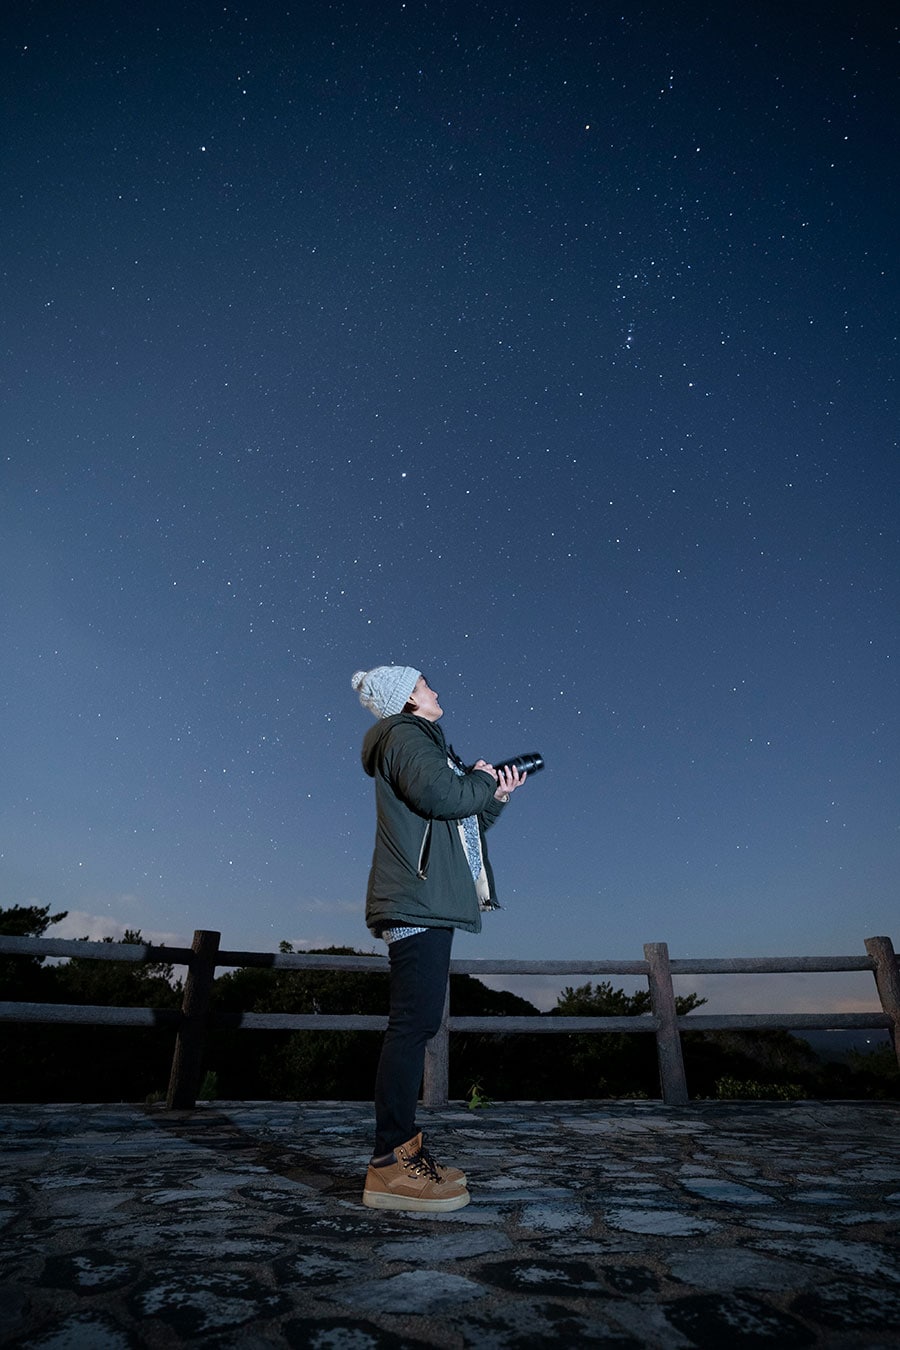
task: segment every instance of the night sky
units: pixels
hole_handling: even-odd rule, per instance
[[[172,944],[213,927],[231,949],[340,944],[374,950],[362,917],[375,814],[358,749],[371,720],[349,685],[354,670],[392,661],[422,668],[442,698],[445,734],[467,762],[540,749],[548,766],[515,797],[490,839],[503,911],[455,942],[456,956],[640,958],[644,941],[667,941],[673,956],[862,954],[864,937],[887,932],[900,945],[898,780],[900,537],[897,382],[896,27],[878,3],[444,3],[14,4],[2,32],[0,531],[3,774],[0,786],[0,905],[40,903],[71,912],[53,935],[121,935],[126,926]],[[720,1006],[822,1007],[823,984],[810,977],[744,993],[692,978]],[[872,1002],[869,976],[832,978],[835,1007]]]

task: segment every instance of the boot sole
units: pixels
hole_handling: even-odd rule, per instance
[[[422,1212],[449,1212],[466,1206],[471,1198],[467,1190],[455,1196],[439,1199],[425,1199],[364,1190],[362,1199],[365,1206],[383,1210]]]

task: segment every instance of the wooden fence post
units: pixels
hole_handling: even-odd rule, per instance
[[[423,1104],[427,1107],[443,1107],[447,1105],[449,1089],[449,977],[448,979],[441,1024],[436,1034],[426,1045],[423,1090]]]
[[[207,1018],[221,934],[215,931],[195,930],[192,946],[193,958],[189,966],[185,984],[182,1007],[182,1021],[177,1034],[166,1104],[167,1110],[193,1109],[200,1089]]]
[[[895,1053],[900,1067],[900,971],[891,939],[883,936],[865,939],[865,948],[875,964],[874,975],[879,996],[884,1013],[891,1019],[892,1024],[890,1033]]]
[[[657,1052],[663,1099],[666,1105],[685,1105],[689,1100],[679,1031],[676,1022],[676,1008],[667,943],[650,943],[644,945],[644,956],[649,965],[648,979],[652,1013],[659,1019],[656,1034]]]

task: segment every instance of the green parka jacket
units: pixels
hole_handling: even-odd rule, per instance
[[[402,713],[377,722],[365,736],[361,758],[365,772],[375,780],[377,819],[376,838],[367,891],[366,923],[374,934],[389,926],[454,927],[475,933],[481,930],[480,908],[472,875],[457,824],[469,815],[478,817],[484,865],[491,898],[496,894],[483,834],[504,809],[495,798],[496,781],[477,769],[460,778],[450,765],[444,734],[436,724],[413,714]]]

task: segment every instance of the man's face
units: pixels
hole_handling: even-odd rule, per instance
[[[414,714],[435,723],[443,714],[443,710],[440,706],[437,695],[430,687],[424,676],[420,675],[408,702],[414,703]]]

